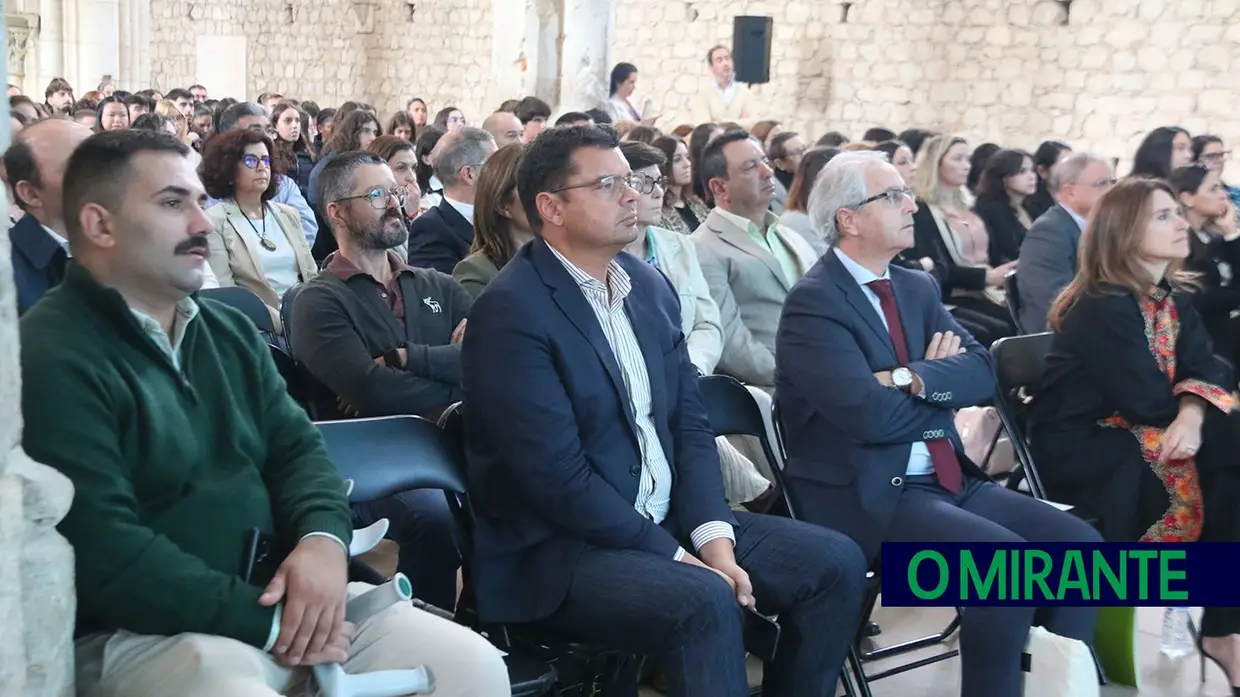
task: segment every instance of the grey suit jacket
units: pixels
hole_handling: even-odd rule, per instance
[[[786,296],[791,287],[774,256],[762,247],[745,231],[713,211],[691,236],[696,246],[699,261],[711,295],[719,309],[724,338],[722,355],[716,370],[756,386],[771,387],[774,383],[774,351],[775,335]],[[778,234],[798,262],[798,278],[817,262],[817,257],[799,233],[781,227]]]
[[[1055,205],[1035,221],[1027,232],[1020,249],[1017,283],[1021,307],[1019,315],[1022,331],[1032,333],[1046,331],[1049,308],[1060,291],[1072,280],[1077,270],[1077,251],[1082,230],[1071,214],[1061,205]]]

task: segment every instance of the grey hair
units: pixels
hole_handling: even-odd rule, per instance
[[[459,172],[463,167],[481,164],[488,156],[486,144],[495,145],[493,136],[484,129],[473,127],[462,127],[455,132],[445,135],[435,149],[433,160],[434,173],[446,188],[459,183]]]
[[[1099,155],[1088,152],[1077,152],[1053,166],[1047,185],[1050,193],[1058,193],[1063,186],[1077,182],[1087,167],[1094,163],[1099,162],[1109,165],[1108,161]]]
[[[332,156],[324,166],[318,178],[321,201],[325,211],[327,204],[336,202],[351,195],[356,171],[364,165],[386,165],[385,161],[376,154],[362,151],[349,151]]]
[[[267,110],[261,105],[251,102],[239,102],[228,107],[219,114],[216,132],[225,132],[233,129],[242,118],[248,116],[269,116]]]
[[[889,156],[883,151],[862,150],[843,152],[831,159],[823,168],[815,180],[808,199],[807,208],[812,227],[830,247],[838,243],[839,235],[836,218],[840,209],[855,206],[868,197],[866,174],[871,167],[881,163],[889,163]]]

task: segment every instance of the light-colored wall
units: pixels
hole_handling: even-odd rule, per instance
[[[1009,146],[1033,148],[1044,138],[1057,137],[1127,161],[1144,133],[1159,125],[1178,124],[1194,133],[1215,132],[1234,144],[1240,143],[1240,111],[1234,107],[1240,90],[1240,3],[1235,0],[1075,0],[1069,26],[1063,26],[1060,5],[1052,0],[854,0],[848,23],[841,23],[841,3],[810,0],[728,0],[690,3],[649,0],[618,0],[613,59],[631,61],[640,69],[638,103],[649,97],[668,114],[659,124],[668,127],[681,123],[691,94],[706,77],[705,51],[714,43],[730,44],[734,14],[773,16],[772,83],[753,87],[768,108],[765,113],[815,137],[838,129],[857,139],[869,126],[885,125],[898,131],[913,125],[964,132],[975,143],[991,140]]]

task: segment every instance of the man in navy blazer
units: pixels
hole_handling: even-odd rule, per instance
[[[496,149],[495,141],[487,131],[470,127],[463,127],[444,136],[437,145],[433,154],[435,171],[444,188],[443,200],[410,223],[408,262],[412,267],[431,268],[451,276],[454,266],[469,253],[473,238],[475,188],[482,165]]]
[[[11,254],[18,301],[18,314],[23,314],[49,290],[61,282],[69,257],[68,244],[65,238],[62,205],[62,183],[66,164],[75,147],[91,135],[90,130],[72,121],[63,119],[48,119],[34,124],[20,132],[4,155],[5,171],[19,206],[26,214],[10,229]]]
[[[832,695],[841,665],[859,624],[866,567],[857,546],[842,535],[798,521],[731,511],[726,505],[716,448],[683,337],[676,292],[658,270],[621,250],[637,236],[635,179],[612,134],[586,125],[544,130],[530,146],[517,177],[522,204],[538,238],[518,252],[474,304],[462,350],[469,481],[478,517],[475,582],[480,616],[486,622],[531,623],[575,639],[663,658],[670,694],[679,697],[742,697],[747,694],[742,627],[745,605],[779,617],[783,632],[774,662],[764,673],[764,694],[773,697]]]
[[[786,473],[792,498],[805,519],[843,532],[856,540],[869,560],[876,558],[882,541],[1071,542],[1101,541],[1100,535],[1081,519],[991,482],[966,456],[954,423],[954,410],[986,402],[994,395],[995,381],[989,353],[958,325],[942,305],[938,285],[928,274],[889,264],[899,252],[913,246],[914,195],[882,153],[867,151],[837,155],[819,175],[809,200],[810,217],[832,248],[789,292],[776,337],[776,394],[785,431],[788,454]],[[963,614],[961,640],[963,697],[1019,697],[1022,683],[1020,660],[1034,616],[1034,607],[971,607]],[[1043,623],[1050,632],[1091,642],[1097,612],[1090,608],[1057,608]]]

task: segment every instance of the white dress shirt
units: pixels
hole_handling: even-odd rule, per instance
[[[853,278],[857,282],[885,328],[889,329],[886,318],[881,306],[880,297],[866,284],[878,280],[890,280],[889,270],[885,269],[883,276],[877,276],[851,259],[837,247],[833,247],[833,251]],[[906,476],[913,476],[934,474],[934,468],[928,448],[923,440],[912,444],[908,463],[905,472]]]
[[[474,213],[475,205],[457,201],[445,195],[442,199],[445,201],[465,218],[469,222],[471,226],[474,224]]]
[[[608,264],[606,285],[587,274],[549,245],[552,252],[575,280],[599,322],[620,369],[633,411],[642,463],[638,489],[634,507],[641,514],[657,524],[661,524],[669,514],[672,478],[671,467],[660,442],[654,421],[651,388],[644,358],[623,303],[631,289],[631,279],[615,259]],[[725,538],[736,542],[731,524],[721,521],[711,521],[700,525],[689,534],[695,550],[716,539]],[[679,547],[674,558],[678,561],[684,557],[685,550]]]

